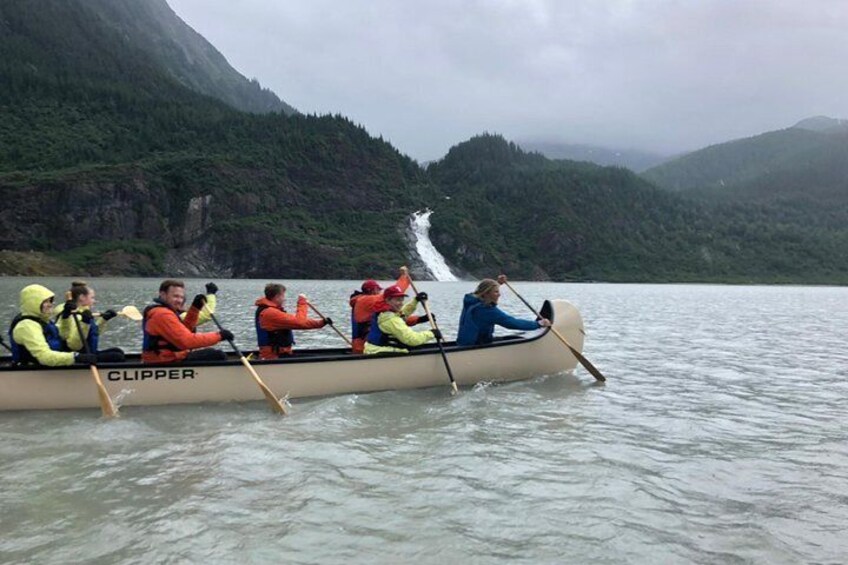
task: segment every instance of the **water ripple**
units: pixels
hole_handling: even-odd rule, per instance
[[[848,326],[848,288],[521,284],[522,290],[534,303],[548,296],[568,296],[583,310],[587,329],[586,355],[610,378],[605,385],[597,383],[580,367],[571,375],[550,375],[521,383],[479,385],[451,398],[446,387],[295,401],[290,418],[271,417],[264,403],[128,408],[120,421],[104,422],[90,410],[0,415],[0,562],[242,562],[343,563],[447,562],[748,563],[843,562],[848,549],[848,432],[845,426],[848,367],[843,328]],[[446,332],[455,331],[454,309],[467,283],[422,283],[440,309]],[[255,281],[227,281],[220,316],[234,321],[249,302]],[[335,297],[353,283],[299,282],[289,286],[317,285],[314,295],[331,317],[345,319],[345,305]],[[142,287],[99,281],[98,296]],[[304,334],[301,345],[331,343],[332,335]],[[120,326],[111,336],[130,346],[135,337]],[[244,343],[251,338],[249,324],[232,326]],[[522,305],[505,295],[504,308],[520,314]],[[239,300],[226,300],[226,291],[241,292]]]

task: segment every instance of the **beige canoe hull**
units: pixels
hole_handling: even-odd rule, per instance
[[[280,397],[298,398],[403,389],[450,386],[442,356],[435,350],[404,355],[378,356],[355,356],[344,354],[287,359],[283,361],[254,362],[254,367],[267,386]],[[140,365],[100,366],[100,375],[110,396],[122,407],[133,406],[264,400],[263,394],[242,365],[235,360],[224,363],[160,367]],[[480,382],[502,382],[526,379],[573,370],[578,361],[550,331],[531,333],[527,339],[514,339],[479,348],[445,348],[457,385],[470,386]],[[43,369],[0,369],[0,410],[17,410],[99,408],[97,391],[87,366]],[[583,320],[577,309],[567,301],[552,300],[554,325],[576,350],[583,352]]]

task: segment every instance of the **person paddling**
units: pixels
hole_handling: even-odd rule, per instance
[[[156,364],[186,361],[209,361],[226,360],[226,352],[216,349],[206,349],[222,341],[233,339],[233,334],[228,330],[204,333],[194,333],[200,313],[205,304],[205,295],[199,294],[195,297],[184,319],[180,318],[185,301],[185,285],[181,280],[168,279],[161,283],[158,297],[144,310],[142,326],[144,338],[142,349],[142,362]]]
[[[197,321],[194,325],[194,329],[207,323],[212,320],[212,315],[215,313],[217,305],[217,300],[216,295],[219,289],[217,285],[213,282],[210,282],[205,285],[206,294],[202,295],[205,301],[205,307],[201,306],[199,312]],[[181,320],[185,320],[188,313],[188,311],[183,311],[180,315]],[[194,300],[197,300],[200,295],[196,295]]]
[[[375,309],[364,349],[365,354],[394,353],[407,353],[409,347],[416,347],[436,339],[441,339],[441,333],[438,329],[419,331],[411,330],[405,317],[412,315],[420,302],[427,299],[426,293],[420,293],[411,301],[404,306],[405,291],[400,287],[395,285],[385,289]]]
[[[482,279],[473,293],[467,294],[464,298],[462,311],[460,317],[457,344],[463,346],[492,343],[495,324],[513,330],[530,331],[550,326],[551,322],[547,319],[533,320],[527,320],[515,318],[505,313],[497,307],[500,296],[500,284],[506,283],[506,275],[500,275],[497,281],[492,279]]]
[[[356,354],[363,353],[368,334],[371,326],[371,321],[378,303],[383,302],[382,289],[377,281],[369,279],[363,282],[360,291],[355,291],[350,297],[352,337],[352,352]],[[400,276],[394,286],[396,286],[405,292],[411,284],[407,267],[400,267]],[[409,326],[425,322],[427,317],[412,315],[405,319]]]
[[[124,352],[119,348],[99,349],[99,338],[107,322],[118,315],[113,309],[103,311],[97,319],[91,311],[96,302],[96,291],[83,281],[73,281],[67,295],[68,299],[62,307],[56,322],[61,337],[65,342],[68,350],[75,352],[84,352],[98,354],[101,362],[121,362],[125,360]]]
[[[292,330],[301,330],[318,329],[333,323],[330,318],[308,318],[308,302],[306,296],[301,293],[298,297],[295,315],[288,313],[284,308],[286,289],[284,285],[276,283],[268,283],[264,290],[264,297],[256,300],[255,325],[260,356],[261,359],[274,359],[292,354],[292,347],[295,342]]]
[[[12,360],[14,364],[39,364],[45,366],[66,366],[75,364],[90,365],[108,359],[99,359],[96,354],[69,352],[61,337],[58,328],[51,319],[55,297],[54,293],[42,285],[32,284],[22,289],[20,295],[20,312],[12,321],[9,329],[10,345],[12,352]]]

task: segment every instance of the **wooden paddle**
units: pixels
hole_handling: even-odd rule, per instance
[[[338,329],[337,329],[334,324],[330,326],[352,349],[353,345],[352,342]],[[307,301],[307,305],[321,318],[326,322],[327,318],[314,306],[311,302]]]
[[[282,404],[271,389],[265,384],[247,359],[237,347],[232,339],[227,340],[227,341],[240,360],[243,365],[248,371],[258,386],[259,386],[268,402],[274,411],[283,415],[288,415],[288,410],[283,402]],[[204,307],[219,330],[223,332],[223,328],[214,315],[204,304]]]
[[[437,343],[451,383],[452,390],[451,394],[453,395],[457,394],[458,390],[454,377],[443,346],[443,338],[441,339],[437,339]],[[427,317],[432,329],[438,330],[438,327],[431,313],[426,300],[422,301]],[[410,285],[417,296],[419,293],[411,277],[407,274],[410,281]]]
[[[103,384],[96,364],[92,363],[90,366],[91,373],[96,385],[102,413],[104,417],[110,418],[120,416]],[[87,354],[91,354],[87,339],[83,333],[78,314],[74,313],[72,315],[80,338]]]
[[[132,305],[127,305],[119,311],[118,310],[117,315],[122,316],[134,321],[142,321],[142,315],[138,308]],[[102,313],[98,312],[93,315],[97,317],[102,316]]]
[[[584,367],[591,374],[595,377],[597,381],[603,382],[607,380],[602,373],[565,339],[557,329],[552,326],[550,328],[559,339],[570,351]],[[538,312],[512,287],[508,281],[504,280],[504,284],[540,319],[542,318]]]

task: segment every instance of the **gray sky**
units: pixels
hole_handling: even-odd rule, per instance
[[[814,115],[848,118],[848,0],[501,0],[167,0],[179,16],[216,46],[240,73],[257,80],[304,113],[340,113],[363,125],[373,135],[382,135],[403,152],[421,161],[439,158],[452,146],[482,132],[500,133],[509,139],[539,138],[672,153],[782,128]]]

